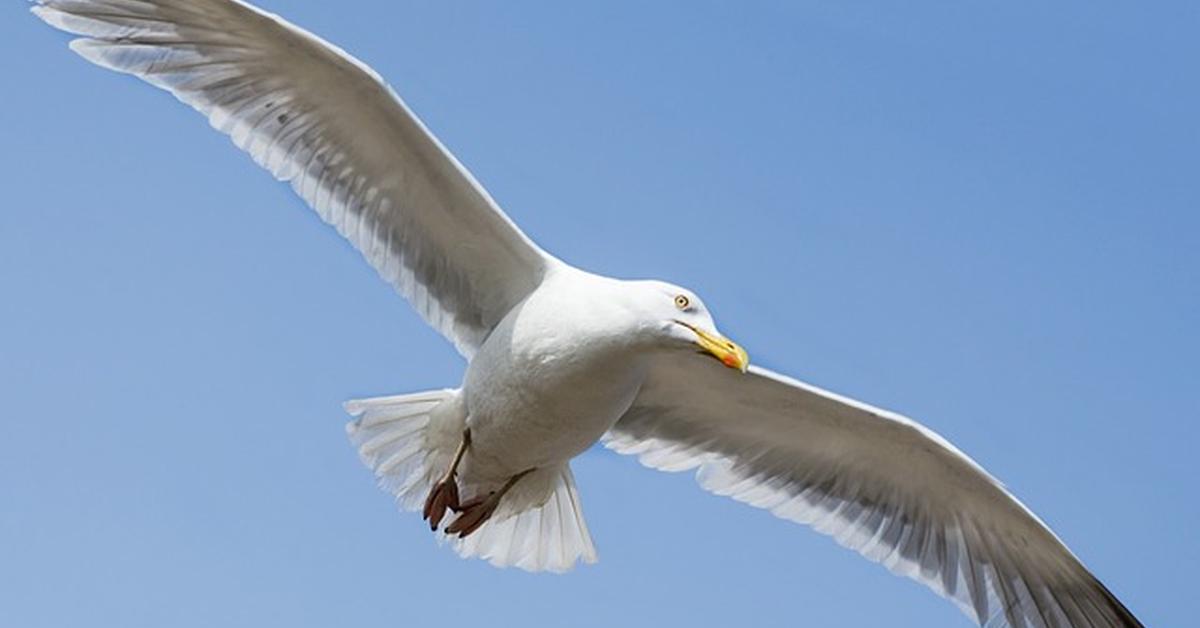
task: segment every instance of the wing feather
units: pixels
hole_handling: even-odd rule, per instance
[[[237,0],[38,0],[32,11],[51,26],[82,36],[70,48],[94,64],[138,77],[169,92],[208,117],[210,123],[277,178],[289,182],[299,196],[358,249],[379,274],[408,299],[421,316],[470,357],[495,324],[539,283],[552,259],[521,233],[462,165],[438,141],[375,72],[340,49],[272,15]]]
[[[658,357],[632,407],[605,437],[605,444],[619,452],[638,456],[643,464],[666,471],[696,470],[701,487],[809,526],[897,574],[917,580],[952,601],[979,625],[1023,627],[1124,627],[1141,625],[1036,516],[977,464],[937,434],[908,419],[754,367],[744,376],[701,356]]]

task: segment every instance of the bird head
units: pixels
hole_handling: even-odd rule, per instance
[[[745,372],[749,365],[749,357],[744,349],[718,332],[711,315],[701,300],[690,290],[664,282],[656,281],[635,282],[640,313],[656,341],[671,349],[684,349],[696,351],[716,359],[726,366]]]

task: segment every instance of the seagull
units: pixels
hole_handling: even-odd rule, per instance
[[[376,72],[340,49],[274,15],[238,0],[37,0],[31,11],[50,25],[79,36],[69,47],[88,61],[159,86],[208,117],[209,122],[298,195],[362,253],[371,266],[469,361],[459,388],[350,401],[347,432],[362,459],[403,508],[420,512],[432,531],[461,555],[528,570],[560,572],[597,559],[569,461],[598,442],[662,471],[694,470],[702,487],[828,534],[842,545],[948,598],[980,626],[1123,627],[1142,625],[1045,524],[986,471],[945,439],[919,423],[750,364],[747,352],[719,332],[707,307],[693,291],[658,280],[626,281],[587,272],[549,255],[523,233]]]

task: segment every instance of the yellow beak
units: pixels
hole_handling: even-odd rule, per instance
[[[696,343],[706,352],[715,357],[726,366],[745,373],[749,365],[749,356],[744,349],[732,341],[719,335],[710,333],[702,329],[681,321],[676,321],[694,332],[697,336]]]

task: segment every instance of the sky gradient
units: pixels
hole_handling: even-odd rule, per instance
[[[1200,438],[1200,80],[1200,9],[1195,2],[1123,3],[780,2],[527,3],[276,0],[259,4],[340,45],[378,70],[535,240],[570,263],[619,277],[659,277],[696,289],[724,330],[764,366],[920,420],[949,439],[1008,484],[1148,626],[1188,626],[1197,616],[1192,574],[1200,559],[1196,448]],[[0,8],[0,67],[9,83],[0,102],[0,167],[8,197],[0,222],[0,625],[13,627],[410,626],[452,623],[533,626],[966,626],[953,605],[802,527],[700,491],[689,476],[660,474],[596,448],[573,464],[601,563],[562,577],[496,569],[437,547],[417,515],[398,513],[344,439],[343,399],[458,385],[464,363],[334,232],[189,109],[144,83],[88,65],[18,0]]]

